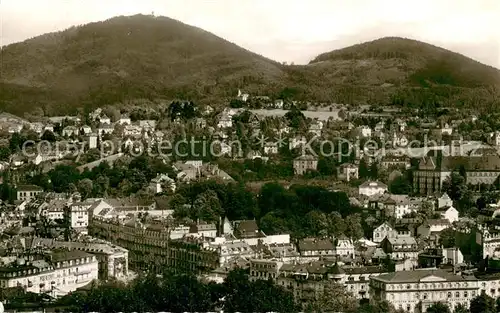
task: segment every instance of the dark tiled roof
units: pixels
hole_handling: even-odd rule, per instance
[[[451,274],[443,270],[439,269],[427,269],[425,270],[401,271],[382,275],[372,278],[373,279],[390,283],[410,283],[419,282],[423,279],[430,276],[434,276],[442,278],[448,281],[464,281],[465,279],[460,276]]]
[[[326,250],[333,250],[334,248],[333,242],[329,239],[321,239],[307,238],[309,239],[304,239],[300,241],[298,245],[300,251],[307,251]]]

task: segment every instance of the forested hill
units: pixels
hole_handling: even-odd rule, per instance
[[[455,53],[417,41],[399,38],[386,38],[322,54],[307,65],[287,66],[258,55],[203,30],[166,17],[137,15],[128,17],[117,17],[104,21],[71,28],[61,32],[47,34],[1,48],[2,68],[0,80],[0,110],[21,114],[36,106],[44,108],[47,114],[59,114],[84,106],[98,106],[136,98],[163,99],[178,98],[219,102],[234,96],[239,88],[253,95],[280,96],[286,87],[287,96],[299,99],[348,103],[394,103],[406,105],[421,105],[425,100],[427,105],[448,105],[493,106],[498,94],[499,71]]]

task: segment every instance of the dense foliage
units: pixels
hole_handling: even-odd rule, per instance
[[[214,102],[234,97],[240,87],[253,95],[267,95],[276,98],[324,102],[393,104],[416,107],[463,106],[489,108],[497,104],[499,75],[498,70],[481,64],[458,54],[420,42],[401,38],[387,38],[334,51],[319,56],[308,65],[283,65],[250,52],[202,30],[164,17],[138,15],[130,17],[118,17],[102,22],[71,28],[63,32],[48,34],[20,43],[12,44],[2,49],[3,68],[0,98],[0,109],[20,114],[30,111],[36,105],[48,113],[74,111],[76,107],[104,105],[118,103],[131,99],[203,99]],[[238,107],[242,104],[232,101],[232,107]]]

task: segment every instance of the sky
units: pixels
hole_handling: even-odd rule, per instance
[[[107,19],[118,15],[151,14],[167,16],[204,29],[252,51],[277,61],[299,64],[305,64],[320,53],[387,36],[400,36],[428,42],[463,54],[486,64],[500,68],[500,0],[117,0],[0,0],[0,45],[6,45],[49,32],[63,30],[69,27]]]

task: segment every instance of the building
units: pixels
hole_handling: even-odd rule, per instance
[[[338,173],[338,178],[344,180],[348,181],[358,179],[359,177],[359,168],[357,165],[350,163],[344,163],[339,166]]]
[[[465,180],[466,184],[477,185],[491,185],[496,183],[500,172],[500,155],[490,152],[485,152],[480,155],[475,154],[466,156],[444,156],[442,150],[432,150],[419,161],[418,169],[414,171],[413,178],[414,192],[422,194],[432,194],[436,192],[441,192],[443,183],[451,174],[451,172],[460,168],[465,169]]]
[[[131,124],[131,120],[129,116],[127,115],[121,115],[120,119],[118,121],[119,124],[122,125],[129,125]]]
[[[168,240],[169,236],[168,225],[162,223],[142,224],[135,220],[117,222],[112,219],[94,218],[89,227],[89,234],[125,248],[129,251],[129,263],[130,267],[135,269],[152,271],[158,273],[162,273],[165,267],[170,267],[177,272],[190,272],[198,274],[210,271],[218,267],[219,261],[219,252],[215,249],[206,248],[197,240]]]
[[[320,257],[328,256],[332,256],[332,257],[336,255],[336,249],[331,239],[326,238],[324,239],[310,238],[306,238],[299,241],[298,246],[298,250],[301,257],[306,258],[310,258],[318,261]]]
[[[92,281],[98,278],[98,263],[96,257],[83,251],[56,250],[47,253],[32,255],[21,256],[13,261],[0,267],[0,284],[1,288],[21,287],[26,291],[36,293],[47,293],[54,297],[62,296],[88,284]]]
[[[213,238],[217,237],[217,229],[215,224],[211,223],[196,223],[198,224],[191,225],[190,228],[189,233],[193,234],[194,233],[204,237]]]
[[[277,154],[278,152],[278,144],[275,142],[266,142],[264,145],[264,154]]]
[[[18,185],[16,188],[17,200],[24,201],[28,201],[37,197],[44,190],[40,187],[35,185]]]
[[[388,191],[388,187],[384,183],[377,181],[369,181],[365,182],[359,186],[359,195],[364,195],[370,197],[377,195],[383,194]]]
[[[75,126],[66,126],[62,131],[62,136],[65,137],[78,136],[79,134],[79,129]]]
[[[438,213],[440,214],[442,219],[444,219],[448,220],[450,224],[454,224],[453,223],[458,221],[459,219],[459,213],[457,209],[456,209],[452,206],[445,206],[437,209],[436,208],[436,213]]]
[[[382,249],[386,255],[390,256],[391,259],[396,260],[410,260],[412,264],[416,266],[418,258],[419,249],[416,241],[414,237],[408,236],[402,237],[392,237],[390,238],[386,237],[380,244]],[[411,268],[405,268],[405,270],[409,270]]]
[[[315,156],[309,155],[303,155],[294,159],[293,163],[294,171],[296,175],[304,175],[306,172],[311,171],[316,171],[317,169],[318,160]]]
[[[128,277],[128,251],[122,247],[116,246],[106,242],[97,240],[85,241],[80,242],[74,241],[62,241],[44,238],[33,238],[31,245],[32,249],[40,248],[53,250],[64,249],[71,251],[83,251],[95,256],[98,262],[98,278],[102,280],[112,279],[123,279]]]
[[[88,230],[89,220],[89,210],[93,203],[85,202],[77,202],[69,205],[68,210],[69,221],[72,229],[80,233],[86,234]]]
[[[479,294],[478,284],[478,280],[474,278],[464,277],[451,274],[443,270],[431,269],[421,269],[419,270],[397,272],[376,276],[370,278],[370,302],[375,303],[381,301],[387,301],[399,309],[409,312],[426,312],[428,307],[436,303],[441,302],[447,304],[450,308],[453,311],[458,304],[464,304],[468,309],[470,301]]]
[[[452,200],[446,192],[442,194],[441,197],[438,198],[438,204],[437,202],[438,208],[439,209],[445,207],[449,207],[453,206],[453,202]]]
[[[388,156],[383,156],[380,162],[381,167],[384,169],[401,169],[405,170],[409,168],[410,168],[411,164],[410,163],[410,159],[405,155],[401,156],[391,155],[386,155]]]
[[[90,133],[88,137],[88,148],[91,149],[96,149],[97,147],[97,141],[98,135],[94,133]]]
[[[373,242],[375,243],[379,243],[383,241],[386,237],[390,238],[394,238],[398,236],[398,233],[396,229],[391,225],[387,222],[385,222],[380,225],[374,229],[373,234]]]
[[[417,228],[417,234],[423,237],[429,237],[433,234],[438,233],[447,228],[451,227],[449,220],[445,219],[429,219],[431,220],[427,220],[421,225]]]
[[[335,239],[335,255],[339,257],[346,258],[354,259],[355,255],[355,248],[352,240],[343,235],[338,238]]]

